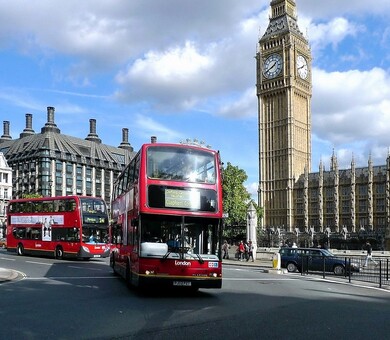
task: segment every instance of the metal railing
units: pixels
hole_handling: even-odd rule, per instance
[[[301,275],[322,275],[323,278],[330,277],[344,278],[350,282],[357,281],[376,284],[381,288],[384,286],[390,286],[390,258],[386,257],[374,258],[368,261],[366,266],[366,257],[356,256],[345,257],[337,256],[330,259],[326,257],[322,257],[323,264],[321,270],[317,267],[314,271],[310,261],[310,256],[302,256],[301,261]],[[334,262],[335,259],[344,264],[344,270],[342,275],[336,275],[330,268],[328,261]]]

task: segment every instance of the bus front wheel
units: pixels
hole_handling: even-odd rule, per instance
[[[22,244],[18,244],[17,249],[17,255],[21,256],[24,255],[24,248]]]
[[[55,258],[57,259],[61,259],[59,260],[63,259],[63,250],[61,246],[57,246],[55,250]]]

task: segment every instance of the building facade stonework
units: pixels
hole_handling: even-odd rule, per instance
[[[387,159],[385,165],[374,166],[369,156],[367,167],[357,168],[353,158],[350,169],[339,169],[336,155],[334,151],[328,171],[320,161],[319,171],[312,173],[310,169],[311,159],[311,132],[312,60],[309,42],[300,31],[297,22],[296,0],[272,0],[270,4],[271,10],[269,24],[264,34],[259,40],[256,58],[257,64],[257,83],[259,138],[259,174],[258,203],[264,210],[263,218],[260,223],[263,230],[268,230],[268,237],[275,232],[280,236],[277,240],[288,239],[299,240],[300,235],[304,235],[305,245],[313,245],[318,240],[326,240],[342,247],[360,249],[363,240],[371,239],[377,249],[390,249],[390,155]]]
[[[128,140],[128,128],[122,129],[122,141],[118,147],[110,146],[102,143],[96,132],[96,123],[95,119],[90,119],[90,131],[85,139],[78,138],[62,134],[56,124],[54,118],[55,108],[47,107],[47,121],[40,133],[35,133],[32,127],[32,114],[26,114],[26,127],[20,134],[19,139],[12,139],[10,132],[10,121],[3,121],[3,134],[0,139],[0,150],[4,155],[10,168],[12,168],[12,198],[20,198],[26,194],[38,194],[44,196],[84,195],[102,197],[109,205],[114,181],[118,175],[135,154]]]

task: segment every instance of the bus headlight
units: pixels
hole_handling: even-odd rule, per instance
[[[146,270],[145,273],[147,275],[153,275],[154,273],[154,271]]]
[[[88,253],[91,251],[87,248],[89,247],[83,246],[82,246],[83,250]]]

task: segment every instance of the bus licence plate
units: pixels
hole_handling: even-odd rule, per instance
[[[94,258],[100,258],[102,256],[98,255],[93,255]]]
[[[187,281],[173,281],[173,286],[191,286],[191,282]]]

